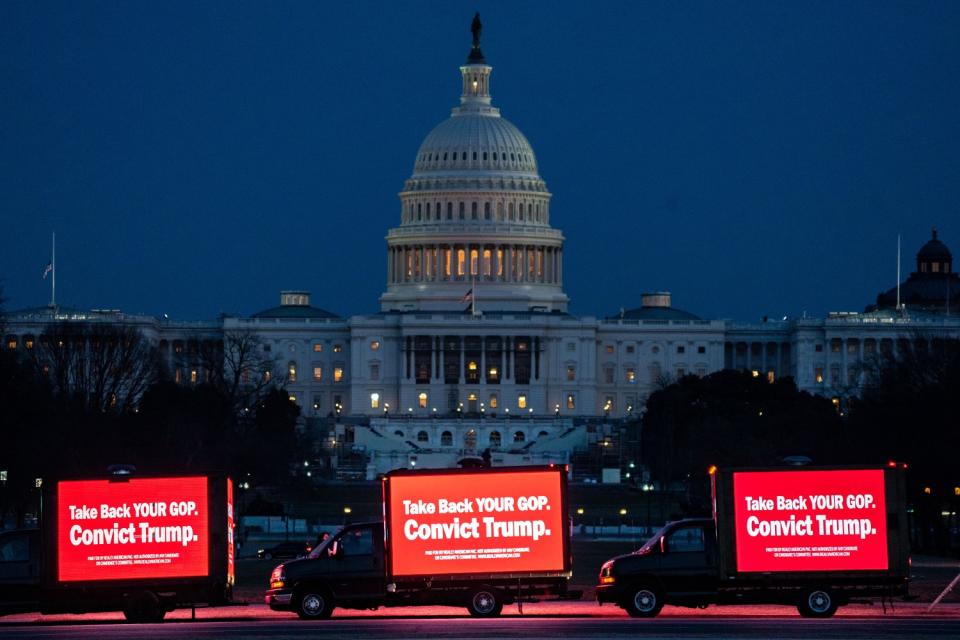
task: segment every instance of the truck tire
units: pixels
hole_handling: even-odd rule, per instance
[[[330,617],[335,606],[333,598],[327,589],[320,587],[307,587],[298,591],[294,598],[295,609],[297,614],[301,619],[308,620],[313,620],[326,619]]]
[[[156,594],[151,591],[143,591],[130,594],[126,599],[124,603],[123,613],[128,622],[137,623],[157,623],[162,621],[165,615],[166,611]]]
[[[650,585],[641,585],[631,590],[630,594],[624,602],[622,606],[631,617],[636,617],[651,618],[657,616],[660,612],[664,604],[662,596],[658,590]]]
[[[467,602],[467,608],[471,616],[476,617],[495,617],[500,615],[503,607],[503,602],[498,592],[494,589],[490,587],[485,586],[470,592]]]
[[[829,590],[825,588],[816,588],[804,591],[798,606],[799,613],[802,617],[817,618],[825,618],[833,616],[839,606],[835,595]]]

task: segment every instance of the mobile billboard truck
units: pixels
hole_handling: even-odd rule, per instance
[[[465,607],[471,615],[481,617],[498,616],[504,605],[545,594],[569,599],[580,595],[566,588],[572,575],[566,493],[566,467],[554,465],[487,469],[392,471],[383,478],[383,521],[347,525],[306,557],[276,566],[264,599],[272,609],[295,611],[303,620],[328,618],[335,607],[362,609],[399,606],[438,605]]]
[[[729,470],[712,472],[714,517],[669,522],[636,552],[614,558],[602,565],[597,590],[598,601],[618,604],[634,617],[655,617],[665,604],[698,607],[714,604],[794,604],[804,617],[828,617],[853,599],[906,596],[910,571],[905,494],[905,466],[892,463],[884,468],[808,468]]]
[[[44,489],[42,519],[43,566],[41,572],[40,608],[42,613],[76,613],[122,610],[128,620],[136,622],[157,622],[171,609],[200,604],[221,605],[230,603],[234,581],[233,520],[233,493],[230,478],[201,476],[177,477],[144,477],[114,476],[107,479],[67,480],[49,483]]]

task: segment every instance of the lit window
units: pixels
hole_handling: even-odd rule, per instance
[[[176,384],[180,384],[182,381],[182,372],[179,368],[175,370],[174,375],[174,379]]]
[[[194,369],[190,371],[190,380],[191,384],[196,384],[198,380],[198,374],[197,370]]]
[[[291,402],[295,404],[297,403],[297,398],[295,394],[289,394],[289,396],[288,397]]]
[[[760,375],[758,370],[752,370],[751,375],[752,373],[752,377],[756,378]]]
[[[343,371],[342,367],[335,367],[334,370],[334,382],[341,382],[343,377]]]
[[[471,371],[476,371],[477,369],[477,363],[474,361],[470,361],[468,364],[468,369]]]
[[[493,395],[490,395],[488,404],[491,409],[496,409],[498,405],[498,398],[496,394],[491,394]]]
[[[313,380],[318,382],[322,380],[322,366],[314,366],[313,369]]]
[[[264,371],[264,379],[266,382],[270,382],[272,378],[272,372],[268,370]]]
[[[614,406],[614,400],[613,396],[605,396],[604,407],[604,411],[609,412],[613,410]]]
[[[29,350],[34,348],[34,342],[32,338],[26,338],[24,342],[24,344],[25,348]]]
[[[574,394],[567,394],[566,399],[566,406],[568,410],[574,410],[576,405],[575,398]]]
[[[292,383],[297,381],[297,364],[293,361],[288,362],[288,381]]]
[[[575,365],[567,365],[566,370],[566,378],[569,382],[575,380],[576,375],[575,370]]]
[[[773,383],[775,380],[775,371],[771,370],[767,372],[767,379],[768,383]]]
[[[375,351],[379,350],[380,346],[380,342],[376,340],[370,342],[370,350]]]
[[[322,352],[323,348],[323,345],[319,343],[315,343],[314,345],[313,343],[313,351],[317,353]]]
[[[519,394],[518,397],[518,401],[517,403],[519,408],[522,409],[527,408],[527,396],[524,394]]]
[[[370,393],[370,409],[378,409],[380,405],[380,394],[376,392]]]
[[[419,408],[427,408],[428,402],[428,395],[425,391],[418,394],[418,404]]]
[[[609,344],[605,346],[605,352],[608,354],[613,354],[614,352],[614,346]]]
[[[343,351],[342,345],[338,344],[335,344],[333,348],[334,353],[339,353]]]
[[[8,338],[7,348],[12,350],[17,348],[17,339],[15,338]]]
[[[817,384],[822,384],[824,379],[823,372],[823,368],[818,366],[815,370],[815,380]]]
[[[632,384],[636,382],[636,373],[634,368],[631,367],[626,369],[626,381]]]
[[[520,342],[518,343],[517,344],[517,350],[523,352],[523,351],[527,351],[529,345],[525,342]]]

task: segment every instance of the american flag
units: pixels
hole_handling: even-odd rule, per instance
[[[46,278],[48,274],[50,274],[53,268],[52,262],[49,262],[43,270],[42,279]]]
[[[473,296],[473,292],[472,288],[461,298],[461,303],[465,303],[471,301]]]

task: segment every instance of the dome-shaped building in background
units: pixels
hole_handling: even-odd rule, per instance
[[[401,226],[389,230],[387,289],[380,299],[382,311],[439,310],[463,310],[468,300],[488,311],[566,311],[568,300],[562,289],[562,233],[550,227],[550,194],[538,172],[534,152],[526,137],[491,104],[490,83],[491,70],[480,49],[478,29],[467,63],[461,67],[462,93],[459,106],[426,136],[416,155],[413,172],[401,191]]]
[[[867,309],[896,309],[898,304],[908,310],[918,310],[935,313],[955,313],[960,307],[960,277],[952,268],[952,255],[948,247],[937,236],[937,230],[933,227],[931,239],[920,248],[916,255],[916,271],[897,287],[892,288],[878,295],[876,305]]]

